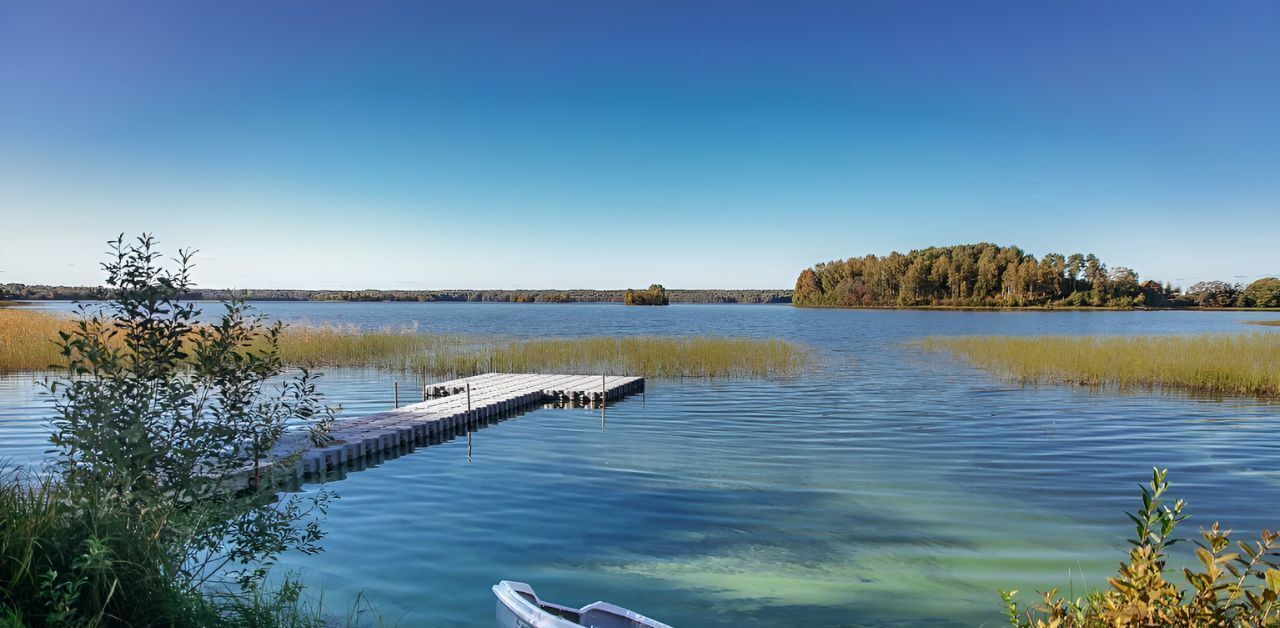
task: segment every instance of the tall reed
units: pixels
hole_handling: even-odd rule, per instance
[[[549,372],[608,373],[668,377],[790,377],[799,374],[813,359],[808,347],[778,339],[754,339],[708,336],[687,337],[649,336],[553,338],[521,340],[489,336],[426,334],[415,329],[364,331],[347,327],[323,326],[295,326],[287,330],[281,342],[281,355],[287,363],[312,367],[335,366],[373,367],[424,373],[436,376],[463,376],[486,372]]]
[[[54,341],[60,331],[68,332],[75,326],[71,319],[42,311],[16,307],[0,308],[0,372],[26,370],[42,370],[64,361]]]
[[[486,372],[546,372],[607,373],[661,377],[791,377],[800,374],[812,361],[812,351],[804,345],[778,339],[755,339],[715,336],[611,336],[517,340],[497,336],[425,333],[416,328],[365,330],[350,326],[299,324],[287,327],[280,342],[281,357],[287,365],[314,367],[367,367],[423,373],[433,376],[466,376]],[[53,341],[60,331],[69,331],[75,323],[67,317],[29,309],[0,309],[0,372],[41,370],[64,361]]]
[[[693,337],[642,336],[638,337],[593,337],[512,341],[498,347],[493,354],[494,370],[514,372],[538,372],[553,371],[582,373],[609,372],[651,376],[680,377],[787,377],[797,375],[810,360],[810,352],[800,345],[779,339],[753,339],[706,336]]]
[[[1179,390],[1218,394],[1236,394],[1280,398],[1280,333],[1150,336],[1039,336],[1031,337],[985,336],[931,337],[917,342],[926,350],[949,352],[979,367],[1022,382],[1056,382],[1095,386]]]

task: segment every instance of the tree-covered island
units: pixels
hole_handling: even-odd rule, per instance
[[[896,251],[882,257],[871,255],[821,263],[800,272],[793,295],[793,304],[800,306],[881,307],[1280,307],[1280,278],[1262,278],[1247,286],[1217,281],[1197,283],[1185,292],[1170,284],[1150,280],[1142,281],[1134,270],[1121,266],[1110,267],[1093,254],[1046,254],[1039,259],[1016,246],[983,243],[918,249],[905,254]]]

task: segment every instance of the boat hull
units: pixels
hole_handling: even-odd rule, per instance
[[[502,628],[672,628],[671,626],[609,603],[598,602],[576,609],[547,602],[540,600],[528,584],[510,581],[502,581],[492,589],[497,599],[496,608],[497,625]]]

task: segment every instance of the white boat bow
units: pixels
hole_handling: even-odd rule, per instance
[[[673,628],[666,624],[606,602],[596,602],[580,608],[573,608],[542,601],[527,583],[502,581],[492,588],[497,600],[496,612],[499,628]]]

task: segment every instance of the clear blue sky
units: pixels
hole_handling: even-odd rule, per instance
[[[200,248],[198,280],[208,287],[390,288],[628,287],[660,282],[670,287],[790,287],[801,268],[831,258],[975,241],[1019,244],[1033,253],[1089,251],[1150,278],[1188,283],[1205,277],[1240,281],[1280,272],[1280,5],[1272,1],[939,1],[746,2],[647,1],[265,2],[0,2],[0,282],[98,284],[104,241],[118,232],[153,231],[168,245]]]

